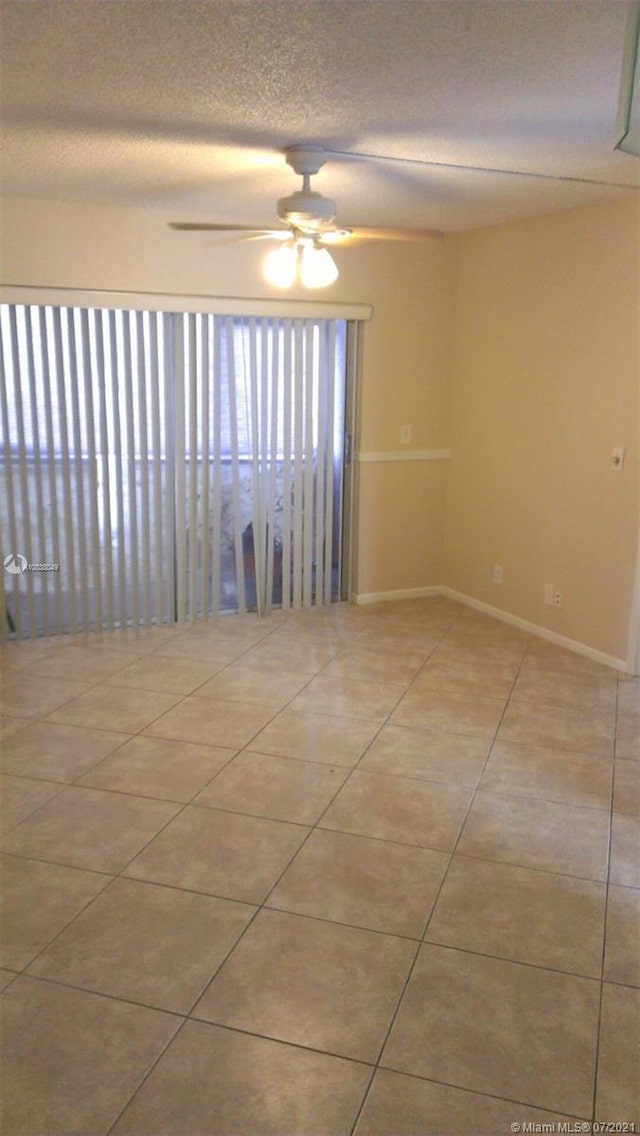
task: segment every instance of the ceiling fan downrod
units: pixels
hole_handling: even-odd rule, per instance
[[[327,155],[322,147],[307,145],[288,147],[286,154],[286,160],[293,170],[303,178],[302,189],[278,200],[277,209],[279,218],[296,228],[308,231],[320,231],[334,220],[337,210],[336,202],[311,189],[310,179],[327,162]]]

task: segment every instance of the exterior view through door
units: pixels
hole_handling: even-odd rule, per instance
[[[352,324],[343,319],[257,317],[107,308],[7,304],[0,306],[1,417],[4,464],[0,477],[0,540],[4,565],[0,581],[0,612],[3,634],[22,637],[86,629],[200,619],[223,612],[298,607],[334,602],[342,597],[347,375],[347,342]]]

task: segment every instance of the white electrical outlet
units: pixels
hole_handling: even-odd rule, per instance
[[[502,584],[502,566],[498,564],[493,565],[493,584]]]
[[[562,607],[562,592],[559,590],[555,590],[553,594],[553,606]]]
[[[401,425],[400,428],[400,444],[405,445],[409,445],[411,442],[411,425]]]

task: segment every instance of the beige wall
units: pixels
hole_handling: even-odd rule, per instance
[[[174,232],[167,227],[168,216],[161,211],[116,208],[107,205],[5,199],[0,215],[2,226],[0,253],[2,283],[21,285],[264,298],[279,294],[262,280],[261,263],[269,246],[262,242],[218,243],[210,236]],[[297,298],[373,304],[373,316],[364,328],[359,389],[359,427],[356,448],[368,453],[399,450],[399,425],[412,425],[411,450],[441,449],[447,445],[453,273],[451,255],[444,241],[435,239],[419,245],[378,244],[335,251],[341,274],[338,283],[325,293],[297,292]],[[358,513],[356,518],[354,591],[364,593],[437,585],[442,581],[443,513],[443,462],[412,462],[358,465]]]
[[[449,399],[453,306],[454,262],[447,242],[433,241],[421,246],[387,244],[364,250],[352,267],[360,271],[365,267],[368,291],[375,308],[371,322],[365,327],[359,395],[359,452],[366,454],[404,451],[399,440],[400,425],[411,426],[411,441],[407,453],[447,449],[450,430]],[[439,585],[443,581],[444,489],[447,461],[418,460],[359,464],[357,470],[358,485],[356,593],[366,595]]]
[[[626,202],[616,206],[592,207],[421,245],[383,244],[337,251],[341,279],[321,299],[372,304],[374,311],[363,337],[356,448],[365,453],[399,451],[399,426],[412,426],[411,450],[452,449],[452,460],[359,464],[354,591],[363,595],[446,584],[464,594],[620,659],[626,657],[638,531],[638,405],[639,217],[637,205]],[[216,245],[214,238],[172,232],[163,212],[61,202],[8,201],[3,204],[2,279],[5,283],[234,296],[274,296],[259,272],[265,246],[258,242]],[[563,591],[563,608],[548,608],[542,603],[545,582]],[[626,463],[621,475],[609,469],[612,446],[626,447]],[[490,581],[493,563],[502,564],[505,582],[499,587]]]
[[[637,204],[627,201],[614,206],[589,208],[467,235],[458,239],[451,445],[446,504],[445,581],[454,589],[618,658],[626,657],[637,544],[638,508],[638,411],[640,218]],[[546,582],[563,591],[562,609],[543,605],[543,592]],[[621,474],[610,471],[612,447],[626,447],[626,461]],[[492,584],[492,564],[503,565],[503,585]]]

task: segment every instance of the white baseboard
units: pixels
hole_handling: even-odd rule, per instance
[[[440,586],[438,593],[480,611],[537,637],[548,641],[601,664],[626,673],[631,673],[627,660],[615,657],[536,624],[455,590],[447,586]]]
[[[477,610],[539,638],[543,639],[603,665],[628,674],[634,674],[634,668],[628,660],[615,657],[536,624],[467,595],[445,585],[398,590],[383,592],[354,594],[351,601],[357,604],[366,604],[433,596],[443,596]]]

